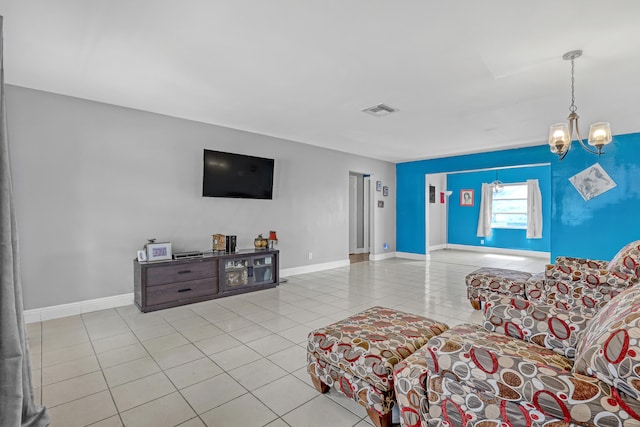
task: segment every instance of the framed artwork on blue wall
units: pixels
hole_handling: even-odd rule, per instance
[[[463,190],[460,190],[460,206],[474,206],[474,190],[472,189],[467,189]]]

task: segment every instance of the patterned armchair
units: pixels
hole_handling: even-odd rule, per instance
[[[460,426],[464,427],[489,426],[640,426],[640,286],[625,291],[614,298],[591,319],[578,311],[571,312],[547,306],[540,306],[515,298],[491,302],[485,314],[485,323],[492,331],[477,325],[459,325],[433,338],[417,352],[395,367],[395,386],[402,426]]]
[[[592,315],[619,293],[640,282],[640,241],[634,241],[622,248],[611,261],[594,260],[568,257],[557,257],[555,264],[549,264],[543,273],[532,274],[527,272],[495,268],[481,268],[466,275],[467,295],[471,304],[477,310],[481,309],[481,304],[489,300],[492,295],[517,296],[537,303],[548,304],[564,309],[580,309],[583,313]]]
[[[617,295],[640,281],[640,241],[634,241],[622,248],[611,261],[594,260],[568,257],[557,257],[554,265],[548,265],[545,272],[545,278],[543,282],[533,283],[525,290],[526,297],[530,300],[554,305],[559,308],[566,309],[578,308],[587,314],[594,314]]]

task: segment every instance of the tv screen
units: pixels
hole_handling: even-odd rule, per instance
[[[205,149],[204,154],[203,181],[203,197],[249,198],[256,199],[272,199],[274,160],[266,158],[209,150]]]

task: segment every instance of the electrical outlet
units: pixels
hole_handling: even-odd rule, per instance
[[[485,240],[483,239],[481,239],[480,242],[481,245],[484,245],[485,244]]]
[[[312,260],[312,252],[309,252],[308,255],[308,259],[311,260]]]

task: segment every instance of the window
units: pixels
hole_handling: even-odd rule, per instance
[[[494,192],[492,198],[492,215],[491,228],[527,229],[527,183],[517,183],[515,184],[505,184],[502,190],[498,192]]]

